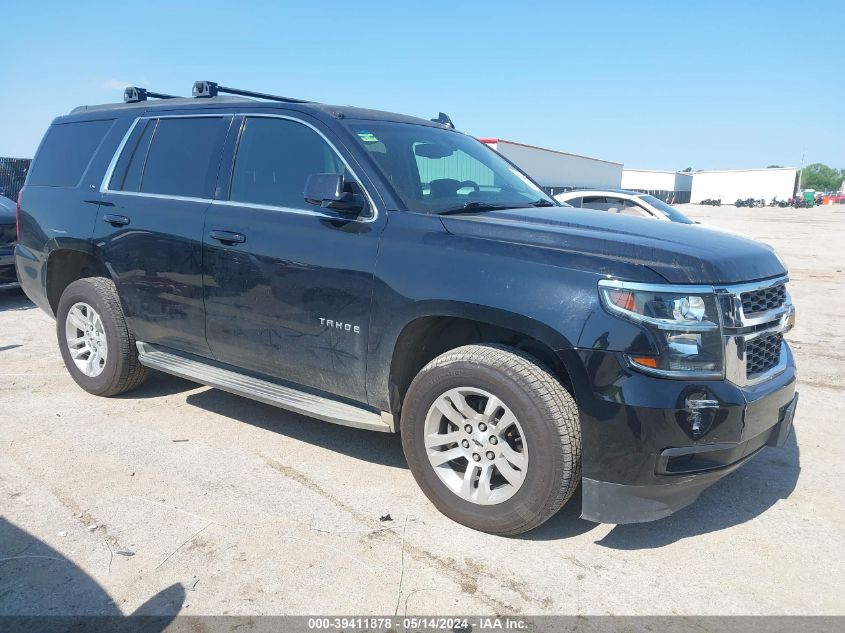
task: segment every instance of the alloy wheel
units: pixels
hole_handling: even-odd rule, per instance
[[[65,326],[66,341],[71,358],[78,369],[87,376],[92,377],[100,376],[105,367],[108,354],[108,346],[104,327],[101,317],[89,304],[82,302],[77,302],[70,309],[67,314]]]
[[[448,390],[436,399],[428,411],[424,428],[426,453],[430,463],[442,483],[464,500],[481,505],[494,505],[505,501],[514,495],[523,484],[529,464],[528,449],[520,423],[508,407],[492,393],[474,387],[461,387]]]

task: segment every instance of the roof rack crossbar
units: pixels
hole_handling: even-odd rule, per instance
[[[220,93],[224,93],[267,100],[290,103],[313,103],[309,101],[269,94],[222,86],[214,82],[208,81],[196,81],[193,86],[192,93],[194,97],[205,98],[217,96]]]
[[[153,92],[141,87],[129,86],[124,91],[124,103],[135,103],[147,100],[149,98],[165,99],[180,98],[176,96],[155,92]]]

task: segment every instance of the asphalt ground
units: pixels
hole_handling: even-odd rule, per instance
[[[789,335],[799,366],[801,399],[792,436],[784,449],[768,449],[703,493],[695,504],[662,521],[633,525],[601,525],[581,520],[578,494],[558,515],[537,530],[517,538],[502,538],[471,531],[440,515],[419,491],[403,459],[399,437],[330,425],[161,374],[133,393],[107,400],[82,392],[67,374],[58,351],[53,321],[17,292],[0,292],[0,614],[180,613],[189,615],[353,614],[844,614],[843,553],[845,546],[843,376],[845,368],[845,206],[806,210],[685,207],[681,209],[700,221],[750,235],[774,245],[790,268],[790,289],[798,310],[798,325]]]

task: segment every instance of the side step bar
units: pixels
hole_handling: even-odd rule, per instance
[[[220,368],[204,362],[184,357],[164,351],[147,343],[137,342],[140,363],[145,366],[231,393],[325,421],[351,427],[384,432],[395,432],[396,428],[394,416],[386,412],[377,413],[370,410],[308,393],[229,370]]]

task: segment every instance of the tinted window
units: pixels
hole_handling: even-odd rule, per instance
[[[29,184],[45,186],[74,186],[78,184],[87,166],[111,125],[113,120],[100,120],[52,125],[43,142],[29,175]]]
[[[538,202],[552,202],[544,192],[523,173],[506,161],[501,155],[470,136],[440,127],[392,122],[347,120],[345,122],[354,138],[373,160],[387,181],[391,183],[407,209],[417,212],[438,212],[461,208],[471,203],[508,207],[527,207]]]
[[[582,199],[581,197],[577,197],[572,199],[564,201],[568,204],[574,207],[580,208],[582,205]]]
[[[149,148],[140,183],[140,192],[192,197],[207,198],[211,197],[211,183],[210,168],[212,161],[217,158],[219,137],[222,129],[222,117],[203,117],[201,118],[163,118],[159,120]]]
[[[142,122],[122,152],[109,185],[111,190],[139,191],[143,167],[146,159],[152,135],[156,127],[157,120],[147,120]]]
[[[234,201],[304,209],[315,208],[304,201],[303,193],[308,176],[319,173],[344,173],[343,164],[333,150],[317,132],[303,124],[284,119],[247,117],[238,147],[232,180],[230,199]]]

